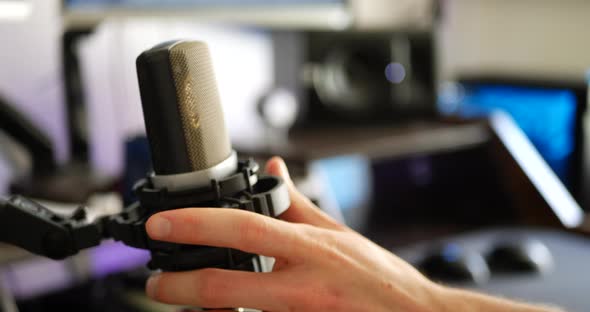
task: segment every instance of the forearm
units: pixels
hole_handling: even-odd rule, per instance
[[[463,290],[440,286],[439,289],[440,294],[442,311],[449,311],[458,312],[467,311],[490,312],[503,311],[526,312],[563,312],[564,310],[554,307],[538,305],[533,305],[490,296],[469,291]]]

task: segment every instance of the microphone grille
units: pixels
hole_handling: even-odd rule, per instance
[[[220,163],[229,157],[232,152],[231,145],[225,124],[223,111],[221,105],[212,63],[208,48],[205,43],[194,41],[185,41],[175,44],[170,50],[170,63],[178,101],[178,106],[188,154],[192,169],[196,171],[210,168]]]

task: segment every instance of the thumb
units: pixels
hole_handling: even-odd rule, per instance
[[[294,187],[294,183],[292,181],[288,170],[286,165],[284,161],[281,157],[277,156],[273,157],[266,163],[265,170],[267,174],[279,177],[283,179],[283,180],[288,186],[290,188]]]
[[[281,215],[280,218],[288,222],[303,223],[325,228],[340,230],[346,229],[346,227],[330,217],[322,211],[306,197],[297,190],[291,178],[286,165],[282,158],[275,156],[268,161],[265,168],[268,174],[282,178],[288,189],[291,202],[290,208]]]

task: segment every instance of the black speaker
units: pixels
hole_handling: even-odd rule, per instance
[[[433,35],[429,33],[389,32],[309,32],[302,35],[300,42],[303,48],[302,85],[302,107],[298,125],[303,126],[329,126],[335,124],[353,125],[388,124],[419,119],[427,119],[435,116],[435,68]]]

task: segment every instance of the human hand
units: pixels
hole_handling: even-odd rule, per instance
[[[148,281],[146,289],[149,296],[161,302],[212,308],[235,307],[245,307],[274,312],[287,311],[432,311],[437,287],[404,261],[345,226],[337,222],[321,211],[295,188],[283,160],[275,157],[267,163],[266,170],[270,174],[282,177],[288,186],[292,204],[290,208],[280,216],[280,220],[241,210],[214,208],[191,208],[162,212],[151,217],[146,225],[149,236],[157,240],[180,243],[233,248],[277,258],[272,273],[258,273],[213,269],[157,274]]]

